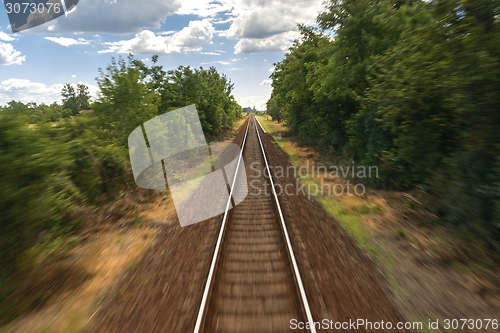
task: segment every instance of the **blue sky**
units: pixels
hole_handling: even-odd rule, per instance
[[[149,63],[152,54],[159,54],[159,63],[169,70],[181,65],[207,68],[213,65],[235,83],[234,96],[243,107],[252,106],[262,109],[271,92],[269,77],[273,63],[280,61],[293,40],[298,36],[296,23],[312,24],[318,12],[322,9],[321,0],[170,0],[150,0],[146,2],[134,0],[80,0],[76,8],[66,15],[35,28],[12,34],[5,8],[0,6],[0,106],[13,99],[17,100],[49,103],[60,99],[60,92],[63,84],[83,82],[89,86],[95,95],[98,90],[95,79],[98,75],[98,68],[105,68],[113,57],[126,56],[129,52]]]

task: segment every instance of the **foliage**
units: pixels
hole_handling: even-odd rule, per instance
[[[101,77],[97,79],[102,95],[93,105],[98,125],[102,130],[117,140],[118,145],[126,145],[128,134],[135,128],[153,117],[184,106],[195,104],[201,121],[204,132],[208,140],[220,135],[233,126],[234,122],[241,117],[241,108],[237,103],[232,95],[233,85],[227,77],[218,73],[214,67],[207,70],[181,66],[174,70],[164,71],[162,67],[154,64],[150,69],[142,62],[129,57],[128,62],[123,59],[113,60],[110,66],[104,71],[100,70]]]
[[[60,154],[64,149],[64,145],[53,141],[49,138],[45,138],[40,132],[29,129],[27,124],[15,117],[8,111],[1,111],[0,116],[0,162],[2,166],[0,193],[0,224],[1,228],[0,245],[0,263],[2,267],[0,279],[18,269],[18,258],[20,254],[34,244],[40,231],[47,228],[58,228],[63,221],[64,213],[70,208],[71,203],[66,195],[64,184],[66,180],[65,169],[69,162],[66,156]]]
[[[62,118],[66,118],[71,116],[71,111],[62,107],[62,106],[55,102],[50,105],[42,104],[38,105],[35,103],[29,103],[25,104],[21,102],[9,101],[6,106],[0,109],[0,110],[5,111],[11,116],[9,117],[23,118],[23,122],[28,122],[32,124],[39,124],[56,122]]]
[[[448,224],[480,234],[484,241],[492,245],[499,241],[499,175],[498,160],[500,144],[500,47],[497,42],[500,31],[500,1],[457,0],[406,1],[328,0],[323,13],[318,15],[318,28],[300,27],[301,38],[296,41],[271,75],[273,91],[268,104],[269,113],[276,119],[284,119],[304,142],[348,156],[367,164],[379,166],[381,176],[374,185],[399,189],[421,188],[438,198],[437,212]]]
[[[62,90],[61,94],[63,98],[62,103],[63,107],[70,110],[74,116],[79,113],[79,111],[88,109],[90,105],[90,95],[89,90],[87,86],[83,84],[77,84],[75,89],[71,84],[65,84]]]
[[[128,152],[128,135],[138,126],[160,114],[195,103],[208,140],[221,136],[241,117],[241,109],[232,95],[233,85],[226,76],[218,73],[215,68],[194,70],[189,67],[181,67],[167,72],[157,65],[157,56],[153,56],[153,66],[149,67],[130,56],[126,59],[113,60],[106,70],[99,70],[97,81],[101,92],[91,106],[88,87],[80,83],[76,87],[66,84],[62,90],[62,104],[54,103],[50,105],[12,101],[0,109],[0,162],[2,166],[0,177],[0,266],[0,283],[19,270],[21,262],[25,262],[30,248],[35,249],[41,238],[58,238],[72,231],[77,224],[71,211],[81,205],[98,205],[110,201],[132,185],[133,181]],[[80,115],[79,111],[90,107],[94,111]],[[3,292],[0,287],[0,299]]]

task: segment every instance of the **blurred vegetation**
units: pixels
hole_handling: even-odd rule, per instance
[[[114,59],[105,70],[100,70],[97,80],[100,90],[98,98],[91,103],[88,87],[80,84],[75,88],[68,84],[62,90],[62,102],[49,105],[12,101],[0,109],[0,164],[2,168],[0,175],[0,264],[0,303],[14,290],[3,288],[8,280],[27,267],[35,260],[34,249],[43,249],[42,243],[50,244],[73,231],[79,222],[74,211],[81,205],[96,206],[109,202],[134,185],[128,153],[127,138],[131,131],[149,119],[174,109],[192,104],[196,105],[208,141],[224,135],[241,116],[241,109],[232,95],[233,86],[229,79],[212,68],[208,69],[183,67],[168,71],[157,65],[158,56],[154,56],[151,68],[129,55],[128,59]],[[92,112],[80,113],[79,110],[92,108]]]
[[[271,75],[273,91],[266,108],[273,119],[286,122],[303,143],[355,160],[360,164],[379,166],[380,178],[371,180],[373,186],[401,190],[421,189],[433,197],[432,210],[443,223],[474,236],[475,240],[500,253],[500,42],[500,0],[406,0],[354,1],[328,0],[314,27],[299,26],[301,34]]]

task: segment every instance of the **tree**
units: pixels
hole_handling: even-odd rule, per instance
[[[118,61],[113,59],[111,65],[106,68],[106,71],[99,69],[100,75],[97,80],[101,93],[99,98],[93,104],[94,112],[96,119],[96,125],[101,131],[101,139],[117,144],[123,147],[127,147],[129,134],[137,127],[141,125],[146,121],[158,115],[158,107],[160,100],[160,96],[149,88],[149,84],[143,81],[143,73],[134,60],[133,57],[129,57],[128,62],[119,57]]]
[[[323,31],[300,27],[301,37],[292,46],[271,76],[273,91],[267,105],[269,113],[278,119],[282,116],[302,141],[333,150],[371,165],[378,165],[383,179],[377,184],[392,188],[423,189],[436,197],[436,213],[452,225],[472,231],[490,244],[500,240],[500,135],[500,57],[500,2],[496,0],[453,0],[409,1],[327,0],[325,11],[318,16],[318,24]]]
[[[71,110],[72,114],[74,115],[78,114],[78,107],[76,95],[75,90],[73,86],[69,84],[65,84],[62,90],[61,94],[63,98],[62,103],[63,107],[67,109]]]
[[[88,109],[90,105],[90,95],[88,86],[87,86],[83,84],[77,84],[77,89],[76,102],[78,109],[78,111]]]
[[[70,84],[65,84],[62,90],[61,94],[63,98],[62,103],[63,107],[67,109],[71,110],[73,115],[77,115],[80,110],[84,110],[89,108],[90,102],[90,95],[88,86],[81,84],[77,84],[76,89]]]
[[[30,120],[31,123],[36,124],[54,122],[56,122],[62,118],[66,118],[72,115],[70,110],[64,108],[56,102],[55,102],[50,105],[43,104],[36,106],[31,109]]]

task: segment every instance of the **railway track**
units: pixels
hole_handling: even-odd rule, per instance
[[[247,174],[248,194],[245,200],[230,211],[228,202],[219,233],[196,323],[194,333],[223,332],[230,333],[253,332],[290,332],[290,320],[295,319],[301,322],[312,322],[312,317],[283,216],[272,178],[265,177],[263,170],[270,172],[261,138],[262,128],[252,115],[248,121],[238,166],[244,161]],[[238,191],[233,182],[231,192]],[[313,327],[309,332],[316,332]]]

